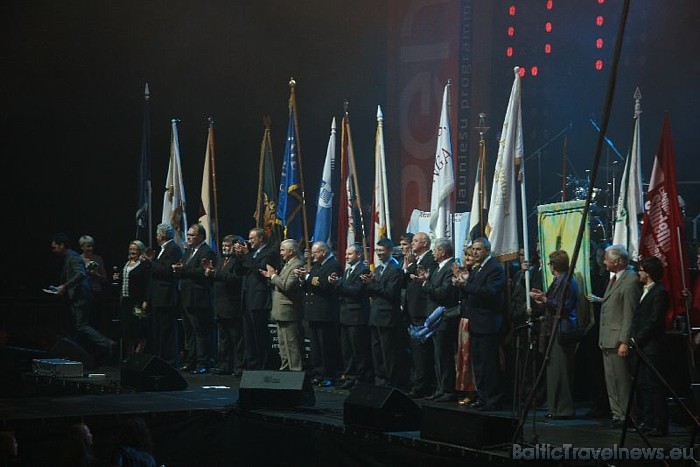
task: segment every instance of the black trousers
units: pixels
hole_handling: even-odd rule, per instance
[[[70,302],[71,322],[73,337],[87,340],[90,343],[100,348],[104,353],[109,354],[111,347],[113,341],[100,333],[89,324],[89,301],[81,297]]]
[[[456,377],[456,367],[455,358],[457,343],[459,321],[460,317],[450,318],[441,323],[440,328],[446,328],[443,330],[439,329],[434,332],[432,336],[434,347],[435,374],[437,382],[437,392],[444,393],[453,393],[457,390],[455,385]]]
[[[270,309],[254,310],[245,309],[243,316],[243,331],[245,346],[245,367],[248,369],[267,369],[268,357],[270,346],[270,334],[268,328],[270,313]]]
[[[338,342],[338,326],[336,322],[318,321],[309,321],[310,339],[311,352],[310,359],[310,371],[312,375],[325,378],[335,378],[335,374],[337,370]]]
[[[412,389],[418,393],[427,393],[432,392],[435,385],[436,379],[435,375],[434,350],[433,339],[426,339],[424,343],[411,338],[410,343],[411,354],[413,366],[412,385]],[[414,321],[413,324],[419,326],[424,324],[424,320],[421,322]]]
[[[245,347],[243,333],[243,323],[242,314],[235,317],[229,318],[218,317],[219,339],[219,365],[220,369],[237,373],[241,373],[244,366],[244,357]]]
[[[474,374],[476,382],[478,398],[484,402],[486,406],[499,406],[503,401],[503,396],[500,370],[499,367],[499,350],[500,334],[480,334],[471,332],[471,352]]]
[[[668,430],[668,410],[665,393],[665,388],[650,368],[641,361],[638,375],[637,394],[641,406],[644,425],[660,430],[664,432]],[[656,369],[660,371],[663,360],[660,355],[652,353],[645,354]]]
[[[374,366],[375,377],[378,384],[399,388],[403,388],[408,381],[408,366],[403,344],[405,341],[401,333],[406,331],[401,327],[383,327],[371,326],[372,357]]]
[[[353,375],[358,380],[365,383],[374,383],[374,377],[372,358],[370,328],[366,325],[341,325],[341,346],[343,350],[346,371],[349,366],[353,366]],[[347,361],[349,355],[350,362]]]
[[[189,323],[191,328],[188,338],[187,344],[188,352],[187,358],[188,362],[194,363],[196,367],[208,367],[213,363],[212,352],[213,322],[213,309],[210,307],[185,307],[185,316]]]

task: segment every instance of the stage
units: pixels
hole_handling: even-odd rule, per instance
[[[432,434],[419,431],[382,432],[368,427],[344,425],[344,403],[351,392],[329,388],[314,388],[316,405],[288,409],[252,408],[245,410],[238,406],[240,377],[209,375],[184,375],[188,388],[178,391],[138,392],[120,386],[120,367],[99,367],[89,371],[94,376],[78,378],[55,378],[23,372],[16,386],[17,395],[0,398],[2,429],[15,431],[23,465],[51,465],[61,455],[69,425],[83,420],[93,431],[95,455],[103,459],[108,458],[121,422],[133,414],[143,417],[153,433],[157,463],[172,466],[201,465],[345,465],[349,466],[368,465],[463,466],[469,463],[503,465],[519,463],[511,458],[513,448],[510,442],[492,446],[473,446],[474,438],[457,444],[424,439],[435,436],[436,422],[439,436],[458,436],[466,430],[485,439],[510,439],[513,419],[509,410],[487,413],[461,408],[455,403],[434,403],[418,400],[424,425],[432,418]],[[560,446],[570,443],[578,447],[605,448],[619,445],[621,430],[608,428],[608,420],[577,419],[549,421],[544,418],[545,410],[539,408],[534,432],[531,416],[526,424],[519,445],[534,444]],[[651,439],[652,447],[687,447],[691,436],[686,429],[674,422],[668,437]],[[624,447],[644,447],[644,441],[633,431],[629,431]],[[409,399],[393,391],[390,396],[402,401]]]

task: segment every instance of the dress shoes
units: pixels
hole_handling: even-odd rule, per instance
[[[467,407],[475,401],[470,397],[468,396],[461,399],[460,399],[457,401],[458,405],[462,406],[463,407]]]
[[[192,370],[192,374],[197,375],[203,374],[207,374],[209,371],[209,369],[205,367],[199,367]]]
[[[558,415],[550,413],[549,413],[545,415],[546,420],[547,419],[554,420],[569,420],[574,418],[574,416],[570,415],[569,416],[565,415]]]
[[[428,391],[424,391],[419,389],[411,389],[407,394],[408,397],[414,399],[419,399],[426,398],[431,395]]]
[[[324,379],[318,376],[314,376],[310,381],[310,384],[316,386],[318,386],[323,380]]]
[[[234,371],[223,368],[218,368],[214,370],[213,371],[212,373],[216,375],[232,375]]]
[[[352,389],[355,385],[356,384],[355,380],[351,379],[345,379],[343,383],[337,387],[339,388],[337,389],[348,390]]]
[[[437,391],[432,394],[425,397],[425,400],[434,400],[438,398],[443,396],[444,393],[440,392],[441,391]]]
[[[625,426],[625,421],[622,419],[613,418],[610,424],[611,429],[612,428],[621,428]],[[631,422],[631,420],[629,425],[628,423],[628,427],[632,427],[633,426]]]
[[[319,387],[333,387],[335,383],[334,380],[329,378],[330,379],[321,379],[321,381],[316,385]]]
[[[195,365],[192,363],[182,364],[178,369],[184,372],[191,371],[195,369]]]
[[[432,400],[435,402],[454,402],[458,400],[458,398],[457,394],[453,393],[444,393],[444,394]]]
[[[467,408],[471,409],[475,409],[479,410],[483,408],[485,405],[484,401],[480,400],[476,400],[467,406]]]

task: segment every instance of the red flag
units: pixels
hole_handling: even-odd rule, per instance
[[[666,322],[669,327],[675,317],[687,311],[682,291],[686,286],[688,278],[688,270],[685,252],[685,232],[677,192],[674,148],[671,136],[669,115],[666,114],[660,141],[655,158],[649,189],[646,197],[644,217],[640,246],[641,257],[655,256],[660,259],[664,267],[663,282],[669,292],[670,298],[670,306],[666,316]]]

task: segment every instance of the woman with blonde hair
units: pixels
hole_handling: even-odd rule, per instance
[[[128,246],[128,258],[120,274],[115,271],[114,278],[120,288],[120,318],[123,340],[122,349],[124,358],[128,360],[133,354],[143,352],[145,347],[149,329],[149,322],[147,297],[150,274],[150,264],[145,258],[145,246],[140,240],[134,240]]]

